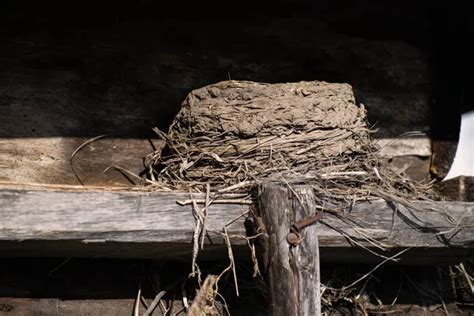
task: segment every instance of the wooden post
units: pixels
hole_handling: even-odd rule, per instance
[[[289,236],[292,227],[300,221],[313,215],[311,191],[305,188],[301,188],[291,194],[286,187],[272,184],[261,185],[259,199],[260,213],[265,230],[265,238],[263,247],[264,259],[269,297],[269,315],[320,315],[321,311],[320,298],[320,280],[318,239],[315,226],[308,226],[300,231],[300,235],[296,234]]]

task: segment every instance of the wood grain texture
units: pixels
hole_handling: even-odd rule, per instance
[[[120,192],[100,191],[83,191],[23,190],[3,190],[0,194],[0,211],[4,220],[0,227],[1,241],[63,242],[62,246],[51,247],[52,253],[58,255],[72,253],[76,250],[86,255],[90,255],[86,248],[101,250],[105,244],[105,252],[98,251],[95,255],[106,256],[132,257],[136,256],[155,257],[190,257],[191,253],[194,218],[192,214],[192,206],[179,206],[176,201],[189,199],[189,193]],[[248,206],[215,204],[209,208],[208,230],[222,231],[223,225],[232,220],[238,215],[248,210]],[[211,254],[216,248],[225,249],[222,238],[218,233],[209,232],[207,240]],[[227,227],[230,235],[245,234],[243,217]],[[21,244],[4,245],[6,249],[21,248]],[[235,243],[245,243],[236,237],[230,239]]]
[[[320,284],[321,280],[320,273],[320,260],[318,236],[317,226],[313,225],[303,229],[301,233],[302,242],[297,246],[291,248],[292,261],[296,267],[295,272],[297,274],[298,286],[298,298],[299,302],[298,306],[298,310],[299,315],[321,315],[321,299]],[[298,195],[299,199],[292,195],[292,207],[294,215],[294,221],[298,222],[314,214],[315,208],[313,193],[310,187],[303,187],[295,191]]]
[[[67,184],[81,184],[72,171],[70,160],[71,154],[83,143],[89,138],[73,137],[46,137],[42,138],[0,139],[0,181],[8,181],[22,183]],[[127,170],[134,174],[139,175],[145,170],[143,158],[154,151],[151,141],[158,149],[162,144],[156,139],[123,138],[111,137],[98,140],[80,150],[72,161],[72,165],[81,181],[85,184],[118,186],[141,182],[141,180],[129,175],[129,179],[113,168],[104,173],[112,165],[118,166]]]
[[[194,222],[191,205],[179,206],[176,201],[190,198],[188,193],[177,193],[115,190],[111,191],[95,189],[85,190],[72,189],[66,190],[27,187],[0,186],[0,241],[1,255],[32,255],[35,251],[41,255],[91,255],[119,257],[144,257],[177,256],[189,258]],[[405,247],[414,247],[405,256],[415,255],[433,261],[447,261],[474,255],[474,204],[467,202],[438,202],[434,205],[424,202],[415,202],[417,206],[426,207],[423,211],[412,212],[400,205],[388,204],[381,199],[357,204],[350,212],[351,222],[327,213],[322,221],[313,227],[317,231],[323,260],[325,256],[347,257],[362,261],[373,259],[371,255],[352,244],[341,232],[366,246],[372,246],[363,239],[363,235],[367,235],[383,243],[387,249],[394,250]],[[224,225],[239,215],[249,210],[249,205],[212,204],[209,211],[209,227],[220,231]],[[225,247],[219,234],[210,233],[207,248],[211,255],[226,254]],[[228,227],[230,235],[246,235],[243,217]],[[231,239],[238,253],[247,254],[245,240],[236,237]]]
[[[292,218],[292,207],[287,190],[281,186],[275,185],[269,185],[260,187],[259,209],[265,229],[265,239],[263,244],[266,281],[266,286],[269,297],[269,315],[299,315],[299,300],[298,275],[295,267],[290,260],[290,248],[287,240],[287,236],[290,230]]]
[[[70,192],[32,190],[28,191],[1,190],[0,207],[2,211],[2,240],[14,239],[12,240],[81,240],[85,242],[171,242],[186,243],[191,241],[194,224],[194,219],[192,213],[192,206],[179,206],[176,201],[189,199],[190,195],[186,193],[120,192]],[[213,204],[209,209],[209,230],[217,230],[238,215],[248,210],[246,206]],[[242,233],[241,227],[243,218],[228,227],[230,233]],[[219,239],[218,235],[210,233],[211,240],[215,242]]]
[[[34,298],[0,298],[0,315],[5,316],[15,315],[16,316],[25,316],[36,315],[40,316],[61,315],[81,316],[86,315],[121,316],[129,316],[133,314],[134,299],[99,299],[77,300],[64,300],[56,298],[44,298],[40,299]],[[162,314],[157,312],[157,315]]]
[[[375,200],[355,205],[350,212],[350,222],[332,216],[328,216],[316,226],[329,226],[334,227],[357,240],[362,240],[363,234],[367,234],[373,238],[382,241],[386,246],[394,248],[401,247],[431,247],[436,248],[451,247],[472,248],[474,244],[474,207],[473,203],[453,202],[438,202],[434,203],[424,202],[415,202],[416,206],[424,209],[420,211],[410,210],[400,204],[388,203],[382,200]],[[328,234],[320,235],[320,245],[328,242],[333,246],[341,242],[341,245],[347,244],[340,239],[333,238]]]

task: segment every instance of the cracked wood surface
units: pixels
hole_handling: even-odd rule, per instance
[[[189,193],[163,192],[148,192],[144,190],[106,190],[98,188],[59,187],[51,188],[27,186],[0,185],[0,247],[2,256],[30,256],[34,255],[51,256],[82,256],[95,255],[103,257],[190,258],[194,223],[191,205],[179,206],[176,201],[189,199]],[[317,232],[323,260],[339,260],[343,258],[364,262],[373,260],[374,256],[352,244],[344,235],[349,236],[365,246],[372,247],[363,239],[364,234],[377,240],[390,252],[400,248],[413,247],[404,256],[436,262],[449,262],[474,255],[474,204],[466,202],[437,202],[432,205],[425,202],[415,202],[418,207],[424,206],[424,211],[410,211],[400,205],[389,204],[382,200],[374,200],[358,204],[350,211],[349,219],[344,220],[331,214],[326,214],[322,221],[313,226]],[[203,255],[207,253],[211,256],[226,255],[225,245],[219,233],[226,224],[241,214],[249,211],[251,206],[240,204],[212,204],[209,209],[208,224],[217,232],[210,232]],[[227,227],[237,255],[248,256],[245,239],[238,237],[247,234],[243,216]]]

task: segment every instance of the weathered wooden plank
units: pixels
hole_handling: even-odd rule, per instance
[[[428,136],[408,138],[386,138],[376,139],[375,142],[381,149],[380,151],[380,155],[385,158],[391,158],[401,156],[411,156],[430,157],[432,153],[431,146],[431,142]]]
[[[431,148],[431,141],[429,137],[418,133],[419,135],[415,137],[405,138],[383,138],[375,139],[375,141],[380,148],[380,156],[386,159],[390,168],[397,173],[407,178],[418,181],[430,180],[430,171],[432,151]]]
[[[133,176],[127,177],[113,168],[104,173],[106,169],[114,165],[122,168],[136,175],[140,175],[145,169],[143,162],[144,157],[154,151],[153,143],[155,147],[160,147],[161,143],[155,139],[126,138],[110,137],[98,140],[80,150],[70,163],[70,159],[73,152],[83,143],[90,139],[85,137],[46,137],[40,138],[36,138],[0,139],[0,181],[8,181],[20,183],[69,184],[80,184],[79,180],[88,185],[108,185],[112,186],[129,185],[133,183],[140,183],[141,180]],[[72,166],[78,176],[73,173]]]
[[[418,202],[414,204],[418,207],[424,207],[424,211],[412,211],[399,204],[391,205],[381,199],[359,204],[354,206],[350,213],[351,223],[336,217],[326,217],[319,226],[329,225],[336,228],[357,240],[363,239],[362,235],[367,234],[377,240],[381,240],[387,247],[444,247],[448,246],[455,247],[464,247],[469,248],[473,246],[474,236],[474,205],[470,203],[458,203],[440,202],[433,204],[426,202]],[[329,242],[334,246],[340,242],[344,243],[341,239],[331,238],[330,234],[326,234],[319,239],[321,244]]]
[[[49,315],[93,315],[116,316],[128,316],[133,314],[134,299],[95,299],[73,300],[64,300],[56,298],[0,298],[0,315],[14,315],[19,316],[42,315],[46,316]],[[161,313],[156,313],[156,315],[161,315]]]
[[[47,190],[36,189],[30,190],[5,190],[0,193],[0,208],[4,221],[0,226],[3,254],[27,256],[38,255],[61,256],[65,255],[162,258],[187,259],[191,257],[192,238],[195,221],[192,212],[192,205],[179,206],[176,201],[189,199],[190,195],[186,193],[175,193],[136,191],[119,191]],[[207,247],[202,253],[202,258],[226,254],[222,236],[210,230],[222,231],[223,225],[248,210],[248,206],[238,205],[215,204],[210,207],[209,212]],[[227,227],[230,235],[245,234],[242,217]],[[231,237],[232,243],[243,244],[243,240],[237,237]],[[242,252],[237,249],[236,253]]]
[[[320,273],[320,257],[317,226],[311,225],[300,231],[302,241],[299,245],[290,248],[292,256],[290,260],[296,269],[293,272],[297,273],[298,287],[298,297],[299,301],[298,308],[299,315],[321,315],[321,297],[320,284],[321,280]],[[292,199],[293,221],[297,223],[307,218],[315,213],[313,193],[310,187],[304,187],[296,191],[301,200]]]
[[[191,242],[194,226],[194,219],[191,205],[179,206],[176,201],[190,199],[190,195],[186,193],[180,193],[133,191],[126,192],[100,191],[11,190],[5,189],[0,192],[0,205],[3,221],[1,225],[2,240],[80,240],[85,243],[118,242],[145,243],[149,242],[178,243],[187,243]],[[220,242],[220,235],[212,232],[221,230],[224,224],[231,221],[238,215],[248,211],[248,206],[236,204],[217,204],[212,205],[209,210],[208,226],[210,242],[216,243]],[[242,233],[244,219],[242,218],[227,227],[230,234]]]
[[[135,191],[109,191],[96,189],[86,190],[71,189],[67,190],[2,186],[0,190],[0,241],[1,255],[32,255],[37,248],[37,255],[92,255],[119,257],[174,257],[189,258],[194,224],[191,205],[179,206],[175,201],[190,198],[188,193],[179,193]],[[349,213],[352,222],[326,213],[324,218],[314,226],[318,234],[322,257],[352,257],[356,260],[367,261],[373,257],[350,242],[348,236],[365,246],[374,247],[363,238],[369,236],[381,242],[386,249],[413,247],[404,255],[409,257],[411,252],[419,258],[446,261],[473,255],[474,239],[474,204],[465,202],[438,202],[434,205],[419,201],[415,205],[426,207],[423,211],[411,212],[399,205],[390,205],[380,199],[357,204]],[[249,210],[249,205],[213,204],[209,210],[209,227],[218,231],[227,223],[239,215]],[[220,234],[209,232],[207,249],[211,255],[225,254],[225,248]],[[244,217],[227,227],[231,235],[245,235]],[[247,253],[244,239],[232,237],[236,252]]]

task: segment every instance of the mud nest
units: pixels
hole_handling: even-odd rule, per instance
[[[387,198],[392,195],[414,198],[420,187],[400,177],[388,169],[378,155],[379,148],[371,141],[370,130],[366,121],[366,112],[363,105],[357,105],[350,85],[316,81],[279,84],[272,84],[238,81],[225,81],[192,91],[187,97],[167,133],[154,129],[166,143],[163,150],[151,155],[149,173],[156,185],[177,190],[202,190],[205,184],[210,184],[213,191],[244,190],[262,181],[276,181],[288,183],[311,183],[327,198],[335,202],[342,200],[353,201],[371,195]]]

